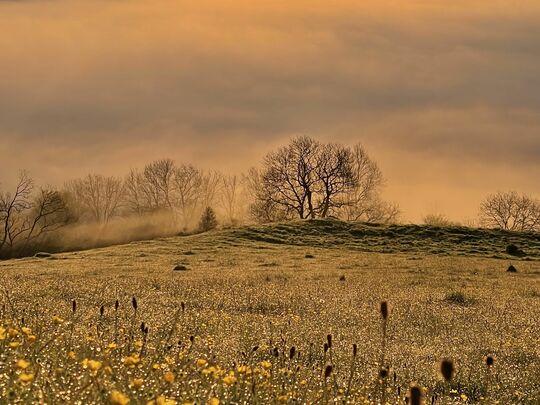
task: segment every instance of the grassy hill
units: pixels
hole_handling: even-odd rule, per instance
[[[182,403],[260,404],[329,403],[403,403],[411,382],[424,386],[426,403],[479,403],[532,404],[540,398],[540,345],[540,269],[538,235],[531,235],[459,228],[438,228],[411,226],[376,226],[317,220],[215,231],[204,234],[133,242],[128,244],[0,262],[0,403],[45,403],[127,404],[165,403],[165,398]],[[452,358],[456,371],[451,381],[444,383],[437,371],[441,358]],[[512,256],[505,253],[507,244],[516,244],[527,256]],[[383,322],[379,309],[381,301],[389,302],[389,319]],[[483,358],[494,355],[495,365],[488,369]],[[517,273],[505,272],[511,261],[519,268]],[[387,378],[380,378],[381,367],[389,367]],[[331,334],[332,348],[325,348]],[[387,334],[383,346],[383,329]]]
[[[411,225],[384,225],[344,222],[330,219],[328,220],[313,220],[257,226],[244,227],[223,232],[220,236],[226,240],[233,242],[238,240],[259,241],[278,244],[349,249],[368,252],[456,255],[509,259],[519,257],[526,260],[540,260],[540,233],[524,233],[461,227],[442,227]],[[508,254],[507,249],[510,244],[516,246],[521,252]]]

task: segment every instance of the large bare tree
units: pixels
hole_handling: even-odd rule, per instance
[[[480,216],[481,224],[486,227],[517,231],[540,231],[540,200],[531,197],[524,194],[519,194],[513,190],[508,192],[499,192],[490,195],[481,203],[480,210]]]
[[[261,171],[252,173],[251,180],[257,178],[258,190],[255,194],[255,200],[251,211],[263,221],[276,215],[262,215],[270,209],[280,213],[279,217],[292,218],[324,218],[330,216],[344,217],[351,220],[371,220],[375,218],[384,219],[395,216],[396,206],[381,203],[378,193],[383,181],[381,171],[359,144],[353,148],[333,143],[325,144],[305,136],[293,139],[289,144],[270,153],[265,157]]]

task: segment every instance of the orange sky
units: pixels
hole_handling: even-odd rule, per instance
[[[362,142],[381,166],[387,178],[386,197],[399,203],[407,220],[417,221],[428,212],[443,213],[456,220],[475,218],[478,204],[487,193],[500,189],[517,189],[540,197],[540,3],[536,1],[334,1],[310,0],[280,1],[46,0],[0,1],[0,182],[8,185],[20,168],[27,168],[40,182],[55,184],[90,171],[117,175],[155,158],[166,157],[237,172],[258,163],[265,152],[298,133],[341,142]]]

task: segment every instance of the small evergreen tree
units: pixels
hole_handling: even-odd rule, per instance
[[[205,232],[216,228],[218,224],[215,212],[214,211],[211,207],[207,207],[204,211],[201,217],[199,224],[199,229],[201,232]]]

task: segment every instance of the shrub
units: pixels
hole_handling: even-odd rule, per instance
[[[207,207],[203,213],[200,220],[199,225],[199,229],[201,232],[205,232],[216,228],[218,224],[215,212],[214,211],[211,207]]]

